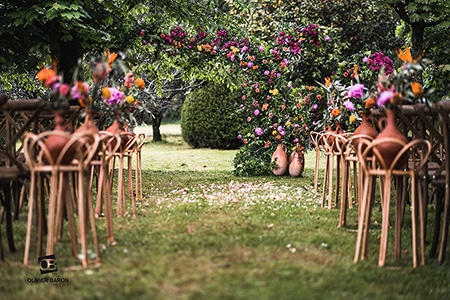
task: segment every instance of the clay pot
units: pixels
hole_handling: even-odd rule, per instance
[[[271,169],[273,173],[273,174],[279,176],[283,175],[287,172],[288,166],[288,158],[287,154],[282,145],[283,144],[278,144],[276,149],[274,153],[272,154],[271,163],[275,163],[277,165]]]
[[[342,149],[343,145],[343,140],[338,138],[339,148],[338,145],[334,144],[335,137],[334,136],[330,136],[329,139],[329,144],[332,145],[333,145],[333,150],[335,151],[339,151],[339,149]],[[337,135],[341,135],[345,132],[343,128],[343,125],[345,125],[341,122],[335,122],[335,128],[334,133]]]
[[[374,128],[373,123],[373,119],[368,111],[361,111],[359,113],[362,119],[362,120],[361,124],[357,127],[353,133],[353,136],[356,136],[361,135],[371,137],[374,139],[378,134],[377,130]],[[357,138],[352,140],[352,143],[355,149],[357,149],[360,139]]]
[[[397,126],[396,120],[397,118],[397,113],[395,110],[387,109],[386,108],[385,113],[386,113],[385,126],[375,139],[375,141],[383,138],[390,137],[395,138],[401,140],[405,143],[409,142],[407,139]],[[386,142],[380,144],[375,147],[379,152],[386,164],[385,168],[389,168],[391,165],[393,160],[397,154],[403,147],[399,144],[390,142]],[[398,169],[402,168],[406,161],[405,159],[400,159],[394,169]],[[381,123],[379,128],[382,128]]]
[[[57,159],[62,150],[69,140],[69,137],[57,134],[49,135],[45,143],[45,145],[49,152],[52,159],[53,163],[56,163]],[[55,127],[53,132],[67,132],[67,127],[65,124],[64,111],[54,111],[54,119]],[[61,165],[69,164],[73,158],[75,154],[75,149],[68,149],[63,157],[60,162]]]
[[[95,111],[88,109],[85,110],[85,115],[83,124],[74,132],[78,133],[77,132],[87,131],[90,133],[95,134],[99,134],[99,130],[97,126],[94,121],[94,119]]]
[[[302,173],[304,169],[304,163],[305,165],[304,158],[304,154],[302,151],[298,150],[297,151],[293,151],[289,157],[289,166],[288,171],[289,169],[289,175],[292,177],[299,177]]]

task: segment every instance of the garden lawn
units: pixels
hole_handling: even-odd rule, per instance
[[[232,176],[232,162],[235,152],[206,149],[190,149],[181,139],[178,125],[162,126],[165,143],[146,143],[142,151],[144,172],[144,199],[137,202],[137,217],[114,217],[114,230],[117,246],[107,246],[104,219],[97,220],[101,250],[101,267],[87,270],[73,270],[68,267],[78,263],[70,255],[68,234],[54,247],[59,271],[41,276],[36,262],[25,268],[22,264],[27,209],[25,205],[18,220],[14,222],[14,228],[17,253],[9,253],[3,228],[2,236],[6,253],[6,261],[0,264],[0,299],[347,299],[448,299],[450,295],[450,264],[447,260],[442,267],[437,267],[436,260],[428,258],[427,266],[413,269],[408,235],[410,231],[409,216],[405,217],[402,257],[398,261],[393,258],[393,236],[390,237],[386,268],[377,267],[381,215],[378,209],[374,209],[373,225],[370,235],[368,260],[354,264],[353,258],[356,235],[357,205],[349,211],[347,228],[337,228],[339,210],[320,207],[320,195],[313,192],[314,152],[308,152],[305,172],[301,178],[279,177],[265,177],[245,178]],[[33,278],[65,278],[68,282],[55,284],[31,283]]]

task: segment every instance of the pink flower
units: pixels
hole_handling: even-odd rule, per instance
[[[364,96],[364,84],[355,84],[351,86],[350,86],[348,90],[349,96],[353,98],[363,98]]]
[[[380,107],[386,107],[386,105],[390,100],[393,97],[394,93],[395,92],[389,91],[382,91],[377,99],[377,106]]]

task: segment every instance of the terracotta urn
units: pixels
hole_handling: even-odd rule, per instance
[[[367,136],[372,138],[375,139],[378,134],[378,131],[374,128],[373,119],[370,115],[370,112],[366,111],[360,111],[359,114],[361,116],[362,120],[360,125],[354,130],[353,135],[354,136],[362,135],[363,136]],[[360,139],[356,138],[352,140],[352,142],[355,149],[357,149]]]
[[[274,153],[272,154],[271,163],[275,163],[275,166],[271,168],[272,171],[274,175],[279,176],[283,175],[287,172],[288,166],[288,157],[286,152],[282,144],[278,144],[276,149]]]
[[[381,139],[389,137],[395,138],[407,143],[408,141],[404,134],[400,131],[398,127],[396,122],[397,116],[397,111],[390,109],[386,109],[385,112],[386,113],[385,126],[375,139],[375,141]],[[389,168],[398,152],[402,149],[402,145],[392,142],[385,142],[380,144],[375,147],[378,151],[382,157],[386,164],[385,167]],[[402,167],[406,161],[402,158],[395,167],[397,169]]]
[[[49,152],[53,163],[56,163],[61,152],[69,140],[69,137],[65,136],[66,135],[54,134],[55,135],[50,134],[45,142],[45,145]],[[65,122],[64,111],[57,110],[53,112],[54,116],[54,122],[55,126],[52,132],[58,132],[63,133],[67,132],[67,128]],[[64,165],[65,164],[69,164],[73,158],[75,154],[75,149],[68,149],[62,159],[61,158],[60,164]]]
[[[304,155],[303,151],[299,150],[295,150],[290,154],[289,159],[289,165],[288,169],[289,171],[289,175],[292,177],[298,177],[303,173],[305,161],[304,163]],[[298,146],[297,149],[299,148]]]

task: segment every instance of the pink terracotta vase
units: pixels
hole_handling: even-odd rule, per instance
[[[305,161],[304,160],[304,155],[303,151],[299,150],[295,150],[290,154],[289,159],[289,165],[288,169],[290,177],[299,177],[303,173]],[[299,149],[298,144],[296,149]]]
[[[69,140],[69,137],[58,134],[49,135],[46,141],[45,140],[45,145],[49,152],[52,159],[53,163],[56,163],[59,156],[61,152]],[[53,112],[54,116],[54,122],[55,126],[53,132],[67,133],[67,127],[65,123],[64,111],[59,110]],[[69,149],[62,158],[60,162],[61,165],[69,164],[73,158],[75,154],[75,149],[72,151]]]
[[[355,130],[352,135],[356,136],[360,135],[370,137],[374,139],[375,139],[378,134],[377,130],[374,128],[373,119],[369,112],[367,111],[361,111],[359,113],[362,119],[361,123]],[[352,143],[355,149],[357,149],[360,139],[356,138],[357,139],[353,139]]]
[[[286,152],[284,149],[282,144],[278,144],[276,149],[274,153],[272,154],[271,163],[275,163],[275,166],[271,168],[272,171],[274,175],[279,176],[283,175],[287,172],[288,166],[288,157]]]
[[[408,141],[404,134],[400,131],[398,127],[396,122],[397,118],[397,114],[396,110],[386,109],[385,112],[386,113],[385,126],[375,139],[375,141],[381,139],[389,137],[395,138],[407,143]],[[403,147],[399,144],[391,142],[385,142],[380,144],[375,147],[378,151],[387,165],[384,167],[390,167],[394,159],[397,154]],[[406,161],[402,158],[394,168],[401,168]]]
[[[86,109],[85,111],[85,115],[83,124],[79,127],[77,129],[75,132],[77,133],[78,132],[86,131],[93,134],[99,134],[99,130],[97,126],[94,121],[95,111],[90,109]]]

